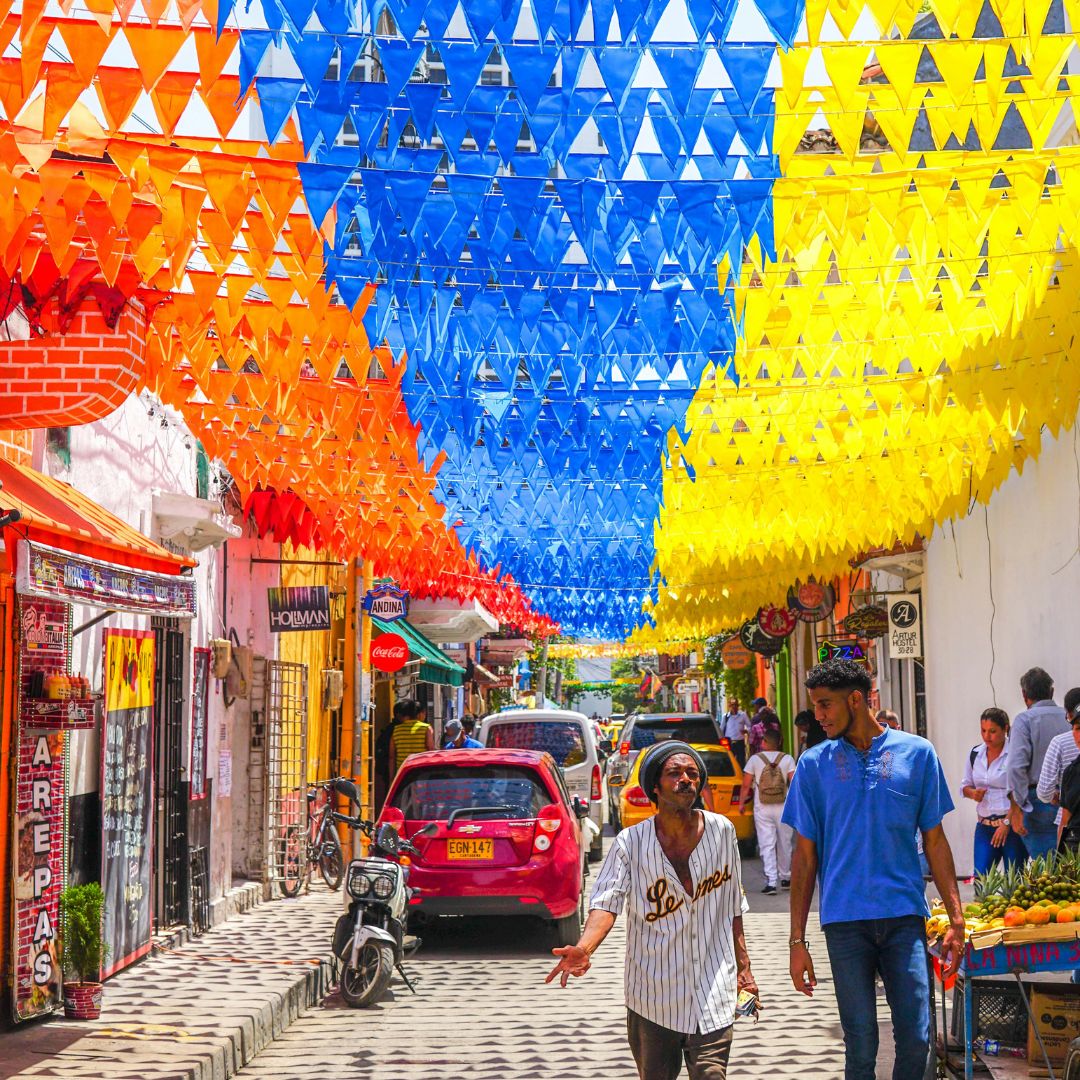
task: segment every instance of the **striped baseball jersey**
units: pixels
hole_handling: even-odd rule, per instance
[[[737,997],[737,969],[733,940],[733,920],[749,909],[741,884],[741,867],[734,827],[724,816],[702,811],[705,821],[704,833],[689,859],[693,889],[687,894],[656,835],[654,816],[618,834],[600,870],[590,906],[619,915],[625,905],[628,922],[625,967],[625,998],[628,1009],[663,1027],[686,1034],[715,1032],[732,1025]]]

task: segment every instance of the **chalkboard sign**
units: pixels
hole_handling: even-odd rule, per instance
[[[208,725],[208,688],[210,673],[211,650],[206,648],[195,648],[193,662],[194,671],[193,676],[190,776],[190,798],[194,800],[206,797]]]
[[[102,976],[107,977],[149,952],[152,926],[151,904],[152,722],[155,638],[152,632],[108,630],[105,636],[105,712],[102,759],[102,886],[105,896],[105,939],[109,950]]]

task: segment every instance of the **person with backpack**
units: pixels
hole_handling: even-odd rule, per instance
[[[791,829],[781,821],[790,781],[795,769],[795,761],[781,749],[780,731],[769,728],[763,734],[763,748],[747,761],[744,772],[740,802],[740,813],[747,813],[751,790],[755,788],[754,801],[755,826],[766,882],[762,892],[767,895],[777,895],[777,884],[786,889],[790,887]]]
[[[962,796],[977,802],[978,819],[974,839],[974,868],[976,874],[982,874],[1003,860],[1007,868],[1024,864],[1028,855],[1021,838],[1012,830],[1009,818],[1008,777],[1008,747],[1009,717],[1000,708],[988,708],[981,713],[980,722],[982,742],[970,750],[962,785]]]

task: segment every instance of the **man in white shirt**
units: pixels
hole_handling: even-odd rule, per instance
[[[764,734],[764,749],[753,755],[745,765],[740,802],[740,814],[747,814],[750,794],[754,789],[754,823],[766,881],[762,892],[767,895],[777,895],[777,884],[786,889],[790,887],[792,832],[781,820],[791,779],[795,769],[795,760],[781,750],[781,734],[771,729]]]
[[[728,699],[728,710],[723,719],[724,736],[728,739],[741,767],[745,762],[746,753],[745,738],[749,730],[750,722],[748,714],[740,709],[739,699],[733,696]]]
[[[734,828],[725,817],[695,808],[708,777],[702,758],[686,743],[668,740],[649,749],[640,769],[640,784],[658,808],[658,814],[620,833],[610,848],[593,893],[588,920],[577,945],[552,950],[561,959],[545,982],[558,978],[564,988],[570,975],[581,977],[590,969],[590,957],[604,940],[625,905],[628,920],[625,977],[628,1038],[641,1080],[677,1080],[685,1060],[691,1080],[725,1080],[739,990],[758,993],[745,943],[742,916],[748,908],[741,886],[741,870]]]

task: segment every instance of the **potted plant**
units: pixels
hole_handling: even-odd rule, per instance
[[[62,961],[65,974],[64,989],[65,1015],[71,1019],[96,1019],[100,1015],[102,988],[99,978],[107,950],[102,934],[104,895],[99,883],[68,886],[60,895]]]

